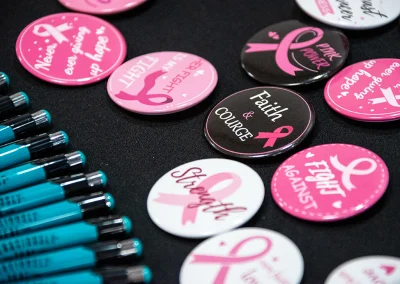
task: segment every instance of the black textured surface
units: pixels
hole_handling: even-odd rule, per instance
[[[219,74],[219,82],[213,94],[199,105],[182,113],[161,117],[153,117],[131,114],[115,105],[106,93],[106,81],[83,87],[62,87],[46,83],[29,74],[19,63],[15,54],[15,42],[20,31],[33,20],[49,14],[68,11],[55,0],[2,1],[0,21],[2,43],[0,47],[0,70],[10,75],[11,85],[10,92],[25,91],[31,98],[33,110],[46,109],[52,114],[56,130],[63,129],[71,136],[71,149],[82,150],[88,157],[88,170],[102,169],[109,175],[110,191],[115,195],[118,211],[133,218],[135,235],[142,239],[145,247],[145,256],[142,262],[153,268],[155,284],[171,284],[178,283],[180,267],[186,256],[199,242],[174,237],[162,231],[151,222],[146,209],[147,194],[156,180],[169,170],[181,164],[198,159],[224,156],[213,149],[203,137],[204,120],[210,109],[223,98],[242,89],[260,86],[240,68],[240,53],[247,40],[262,28],[275,23],[293,18],[318,25],[298,9],[293,0],[174,0],[170,1],[152,0],[135,10],[105,18],[117,27],[125,36],[128,46],[128,59],[141,54],[165,50],[177,50],[196,54],[205,58],[214,64]],[[267,188],[266,198],[260,212],[246,225],[272,229],[285,234],[295,242],[303,253],[305,264],[304,283],[318,284],[323,282],[331,271],[340,264],[355,257],[378,254],[400,256],[399,233],[400,172],[399,161],[400,122],[377,124],[355,122],[333,112],[323,100],[324,81],[305,87],[293,89],[304,95],[315,108],[317,121],[311,136],[297,148],[288,154],[256,161],[244,161],[261,175]],[[270,180],[276,168],[291,154],[308,146],[337,142],[355,144],[372,150],[386,161],[391,174],[390,187],[382,200],[368,212],[346,221],[327,224],[305,222],[290,216],[276,206],[269,191]],[[400,32],[397,21],[378,30],[362,32],[345,32],[350,41],[350,56],[345,65],[363,60],[384,57],[400,57]]]

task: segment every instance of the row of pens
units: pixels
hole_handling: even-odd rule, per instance
[[[41,132],[51,124],[51,116],[45,109],[32,113],[27,113],[30,103],[28,96],[23,91],[9,96],[0,96],[0,117],[7,120],[0,121],[0,283],[70,284],[81,283],[87,284],[126,283],[150,283],[152,278],[151,270],[146,266],[121,266],[128,262],[132,263],[144,253],[141,241],[136,238],[129,238],[132,228],[132,221],[126,216],[110,215],[115,206],[115,201],[111,194],[103,192],[107,183],[107,176],[101,171],[84,174],[79,172],[83,171],[86,161],[84,154],[79,151],[61,154],[67,148],[69,140],[67,134],[62,131],[49,134],[45,133],[34,136],[30,136]],[[0,71],[0,93],[6,92],[10,83],[7,75]]]

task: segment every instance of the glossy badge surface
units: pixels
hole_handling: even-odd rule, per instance
[[[191,162],[180,166],[170,171],[160,178],[150,191],[147,202],[148,213],[153,221],[162,229],[174,235],[190,238],[204,238],[239,227],[251,219],[260,208],[264,198],[264,185],[258,174],[248,166],[235,161],[224,159],[205,159]]]
[[[348,218],[363,212],[375,204],[382,196],[386,190],[389,180],[388,170],[382,159],[374,153],[364,148],[347,144],[327,144],[309,148],[294,155],[285,161],[276,171],[271,182],[271,189],[274,200],[284,211],[298,218],[313,221],[333,221]]]
[[[366,256],[349,261],[336,268],[329,276],[325,283],[326,284],[347,284],[351,283],[358,284],[396,284],[400,283],[400,258],[397,258],[389,256]]]
[[[205,135],[210,144],[219,151],[225,154],[237,157],[246,158],[256,158],[272,156],[285,152],[298,145],[309,133],[313,127],[315,118],[312,108],[302,96],[290,90],[277,87],[258,87],[241,91],[225,98],[212,109],[205,123]]]
[[[59,0],[60,3],[66,7],[72,10],[85,13],[94,14],[113,14],[125,11],[136,7],[142,4],[148,0]]]
[[[259,228],[241,228],[206,240],[196,247],[188,256],[184,262],[180,272],[180,284],[222,284],[245,283],[270,284],[300,284],[304,271],[304,263],[302,255],[297,246],[289,239],[285,236],[277,232]]]
[[[18,38],[16,46],[16,50],[18,58],[23,66],[33,75],[43,80],[56,84],[72,86],[83,85],[93,83],[105,78],[123,62],[126,54],[126,44],[124,39],[120,32],[113,26],[104,20],[89,15],[74,13],[61,13],[51,15],[38,19],[27,26],[21,33]]]
[[[398,0],[296,0],[297,3],[304,12],[315,19],[323,23],[333,26],[346,29],[354,29],[356,30],[376,28],[388,24],[397,18],[400,14],[400,6]]]
[[[155,115],[167,114],[181,111],[189,108],[199,103],[211,94],[217,84],[218,78],[216,70],[210,62],[198,56],[182,52],[158,52],[140,56],[130,60],[118,68],[109,78],[107,88],[110,98],[121,107],[133,112],[142,114]]]
[[[327,84],[325,88],[325,99],[331,108],[343,115],[352,119],[364,121],[379,122],[390,121],[400,119],[400,59],[375,59],[357,63],[347,67],[334,76]]]
[[[256,34],[247,42],[242,51],[241,56],[242,66],[249,76],[262,83],[283,86],[305,85],[328,78],[342,67],[349,53],[349,43],[347,37],[339,31],[308,26],[296,20],[291,20],[269,26]]]

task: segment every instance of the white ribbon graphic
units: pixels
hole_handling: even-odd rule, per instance
[[[63,24],[55,27],[53,25],[49,24],[40,24],[35,26],[33,30],[33,33],[38,36],[42,37],[46,37],[51,36],[59,43],[66,41],[66,42],[70,41],[61,33],[68,30],[69,30],[73,28],[73,26],[69,26],[67,22]],[[39,30],[44,29],[44,32]]]
[[[330,157],[330,161],[333,166],[338,170],[342,172],[342,182],[346,189],[350,191],[356,188],[357,187],[353,185],[351,181],[351,176],[354,175],[366,175],[370,174],[375,171],[377,167],[377,163],[373,160],[368,158],[361,158],[354,160],[349,164],[345,166],[338,161],[338,159],[337,155],[332,157]],[[370,163],[370,167],[368,169],[364,170],[357,170],[356,168],[361,162],[366,162]]]
[[[400,99],[400,95],[397,95],[395,96],[391,88],[390,87],[387,89],[382,89],[381,87],[382,94],[383,92],[384,97],[372,99],[368,99],[373,102],[372,103],[372,104],[376,104],[385,103],[387,102],[391,105],[395,107],[400,107],[400,104],[398,104],[397,99]]]

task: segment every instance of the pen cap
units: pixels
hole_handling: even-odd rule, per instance
[[[100,263],[104,261],[113,260],[124,259],[128,258],[130,259],[134,259],[142,256],[143,252],[143,246],[140,240],[136,238],[132,238],[134,239],[129,239],[121,241],[115,241],[103,242],[95,244],[90,246],[96,253],[96,258]]]
[[[124,216],[109,216],[105,217],[102,217],[88,220],[85,222],[95,225],[97,229],[99,240],[104,240],[111,239],[120,235],[125,235],[129,234],[132,230],[132,222],[128,217]]]
[[[0,72],[0,93],[4,93],[7,92],[8,89],[10,84],[9,77],[4,72]]]
[[[139,283],[143,283],[147,284],[152,282],[152,272],[148,266],[142,265],[144,266],[137,266],[127,267],[123,266],[109,267],[105,267],[100,269],[96,269],[95,272],[101,275],[103,279],[103,284],[118,284]]]
[[[107,182],[107,179],[105,175],[102,171],[97,171],[87,174],[80,173],[74,175],[56,178],[49,180],[50,182],[58,184],[63,187],[65,197],[69,198],[73,196],[87,194],[94,192],[99,191],[105,187]]]
[[[40,157],[46,154],[46,153],[50,153],[63,150],[67,148],[68,142],[68,137],[66,133],[61,131],[50,134],[41,134],[36,136],[30,137],[20,141],[17,141],[16,144],[23,144],[28,146],[31,156],[31,158],[35,159]]]
[[[51,178],[59,176],[64,174],[68,172],[72,172],[79,171],[83,169],[86,162],[86,158],[84,154],[80,151],[76,151],[70,153],[57,155],[52,157],[35,160],[31,162],[32,164],[41,165],[45,168],[47,178]]]
[[[76,203],[79,205],[84,218],[92,218],[98,216],[99,212],[108,212],[115,208],[115,202],[113,197],[108,193],[98,193],[94,193],[90,195],[84,196],[80,196],[74,197],[69,199],[69,201]]]
[[[26,109],[30,106],[30,102],[29,98],[25,92],[19,92],[9,96],[10,99],[15,109],[21,110],[22,109]]]

